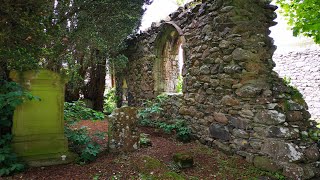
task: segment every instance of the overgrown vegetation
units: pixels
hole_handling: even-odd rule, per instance
[[[64,118],[66,123],[65,128],[65,133],[67,138],[68,138],[70,150],[78,154],[79,156],[77,160],[78,164],[83,164],[88,163],[94,161],[102,150],[101,145],[97,143],[96,139],[103,139],[105,136],[105,132],[97,132],[90,136],[87,127],[83,127],[77,128],[75,127],[77,122],[81,120],[104,120],[104,113],[98,112],[86,107],[85,106],[84,102],[80,101],[76,101],[72,103],[65,102]]]
[[[11,148],[11,141],[12,139],[11,130],[13,113],[16,107],[24,102],[28,100],[39,100],[39,98],[34,96],[29,92],[24,90],[21,86],[14,82],[1,81],[0,84],[0,138],[0,176],[5,176],[20,171],[24,169],[24,165],[18,159],[16,155]]]
[[[104,133],[99,132],[95,134],[90,136],[88,132],[87,127],[83,127],[79,128],[79,129],[68,126],[66,126],[65,129],[65,134],[69,141],[69,146],[70,150],[78,154],[79,156],[76,161],[77,163],[82,164],[88,163],[94,161],[102,150],[102,149],[101,145],[96,142],[93,137],[100,138],[98,139],[103,139],[104,137]]]
[[[10,175],[10,174],[24,170],[25,166],[23,163],[21,163],[17,157],[17,156],[12,150],[11,145],[10,147],[12,137],[10,134],[6,134],[6,135],[1,136],[0,141],[0,177]]]
[[[161,108],[161,104],[167,99],[167,95],[160,95],[154,100],[156,101],[147,101],[144,108],[138,112],[139,120],[139,124],[142,126],[148,126],[162,129],[164,132],[169,133],[175,132],[176,134],[176,138],[181,141],[183,142],[187,142],[191,140],[191,129],[189,128],[184,120],[175,119],[170,123],[162,121],[159,121],[158,117],[163,109]]]
[[[123,64],[123,62],[118,62],[119,59],[124,59],[120,52],[126,47],[124,41],[128,36],[139,28],[144,10],[144,5],[152,2],[149,0],[123,0],[119,1],[101,0],[76,1],[72,0],[38,1],[34,0],[24,0],[20,1],[3,1],[0,8],[1,17],[0,28],[0,79],[8,80],[9,71],[14,70],[21,72],[28,70],[35,70],[39,68],[48,69],[57,72],[67,74],[70,80],[66,87],[66,98],[69,103],[78,99],[81,91],[85,99],[90,99],[93,103],[93,109],[103,111],[103,97],[105,81],[104,78],[109,67],[108,61],[111,59],[117,59],[110,64]]]
[[[288,88],[289,86],[290,90],[291,90],[290,95],[293,101],[294,101],[300,104],[300,105],[304,105],[305,103],[304,98],[303,100],[303,96],[296,87],[291,84],[291,78],[289,77],[285,77],[284,76],[283,81]]]
[[[182,90],[183,78],[180,74],[178,77],[178,82],[176,88],[176,92],[178,93],[182,93]]]
[[[116,101],[117,101],[115,92],[115,88],[112,88],[108,90],[104,97],[104,113],[109,114],[111,114],[116,107]]]
[[[104,114],[101,112],[96,111],[91,109],[92,108],[87,108],[84,102],[79,100],[80,101],[75,101],[71,103],[67,102],[64,103],[64,119],[68,122],[72,122],[82,120],[103,120],[104,118]]]
[[[139,141],[140,147],[145,147],[152,146],[152,143],[148,136],[148,134],[142,133],[140,135]]]

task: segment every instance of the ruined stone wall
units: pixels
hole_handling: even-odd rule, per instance
[[[272,57],[275,48],[269,35],[269,27],[277,24],[272,20],[276,18],[274,11],[276,7],[263,0],[210,0],[185,9],[181,8],[170,15],[170,23],[164,22],[151,28],[147,31],[134,37],[129,43],[127,54],[129,58],[129,69],[126,73],[129,93],[134,96],[128,105],[140,105],[144,100],[153,98],[157,95],[154,71],[158,59],[157,52],[159,38],[169,29],[179,32],[185,38],[182,46],[185,54],[183,72],[183,94],[178,104],[174,104],[175,100],[166,105],[165,112],[170,112],[181,117],[188,122],[196,138],[207,145],[218,148],[226,152],[239,154],[259,167],[271,171],[282,171],[285,175],[294,179],[302,178],[306,179],[315,176],[319,176],[319,150],[314,141],[310,140],[307,132],[315,128],[315,123],[308,120],[310,115],[306,109],[306,105],[303,99],[295,94],[292,88],[286,86],[282,79],[273,70],[274,64]]]
[[[273,58],[277,65],[274,70],[279,73],[280,77],[290,78],[291,84],[299,89],[299,90],[303,95],[308,105],[308,109],[312,116],[312,119],[320,119],[320,58],[320,47],[311,47],[313,48],[302,49],[298,51],[292,52],[276,52]]]

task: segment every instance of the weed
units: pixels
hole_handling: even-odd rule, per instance
[[[140,136],[139,143],[141,147],[145,147],[152,146],[151,140],[149,139],[147,134],[143,133],[141,133]]]

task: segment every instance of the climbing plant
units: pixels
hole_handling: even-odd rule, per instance
[[[15,172],[20,171],[24,169],[24,165],[20,162],[16,155],[12,150],[11,145],[12,136],[11,133],[12,119],[13,113],[16,107],[21,104],[25,101],[30,100],[40,100],[39,98],[34,96],[29,92],[24,90],[21,86],[14,82],[9,82],[0,80],[0,115],[1,113],[0,120],[0,176],[10,175]]]

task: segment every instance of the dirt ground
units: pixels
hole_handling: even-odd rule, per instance
[[[268,174],[255,168],[240,157],[234,156],[228,156],[214,149],[209,148],[196,141],[188,143],[182,143],[175,140],[174,136],[162,133],[152,128],[141,127],[139,131],[148,135],[152,143],[152,146],[141,148],[134,152],[126,154],[112,154],[105,152],[101,153],[97,160],[92,163],[84,165],[73,164],[34,168],[28,168],[26,171],[3,179],[22,179],[31,180],[42,179],[51,180],[91,179],[95,180],[102,179],[192,179],[215,179],[219,180],[248,179],[272,179],[266,176],[274,176],[274,174]],[[173,163],[173,154],[183,152],[193,155],[195,165],[191,168],[181,169]],[[107,121],[82,121],[79,126],[86,125],[91,133],[98,131],[107,131]]]

